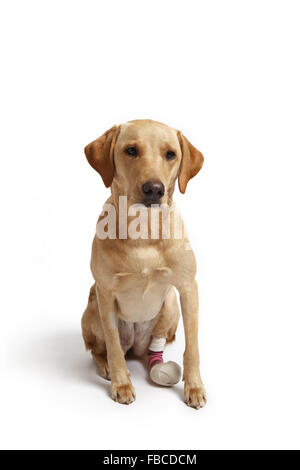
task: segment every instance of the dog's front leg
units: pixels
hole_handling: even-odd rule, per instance
[[[101,289],[97,286],[96,290],[97,294],[97,298],[101,321],[104,334],[107,352],[107,357],[111,380],[112,392],[113,399],[118,402],[124,404],[131,404],[135,399],[135,392],[129,377],[129,372],[127,368],[123,351],[120,342],[118,327],[118,318],[115,310],[114,299],[111,292]]]
[[[186,286],[180,290],[180,298],[185,334],[185,341],[186,345],[184,355],[184,380],[185,384],[184,391],[184,395],[185,401],[188,405],[197,409],[206,405],[206,395],[200,374],[200,367],[198,341],[198,293],[197,282],[194,280],[190,285]]]

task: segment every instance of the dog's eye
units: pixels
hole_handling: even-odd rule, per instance
[[[167,151],[166,155],[166,159],[169,160],[173,160],[176,156],[175,152],[174,152],[170,150],[168,151]]]
[[[125,153],[132,157],[136,157],[138,153],[137,148],[133,146],[131,147],[126,148]]]

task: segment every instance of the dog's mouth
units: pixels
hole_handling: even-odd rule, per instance
[[[159,199],[158,201],[152,200],[144,200],[140,203],[146,206],[147,207],[158,206],[158,208],[161,204],[161,202]]]

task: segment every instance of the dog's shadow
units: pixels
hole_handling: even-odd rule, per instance
[[[83,340],[80,331],[75,332],[54,333],[44,337],[40,337],[36,340],[31,339],[30,345],[23,346],[21,361],[23,366],[32,369],[41,376],[46,375],[54,380],[63,380],[79,382],[88,386],[99,387],[108,395],[110,395],[110,381],[105,380],[99,375],[97,367],[91,356],[85,349]],[[145,382],[152,386],[161,388],[160,386],[153,384],[148,375],[147,365],[146,360],[137,358],[130,352],[126,357],[126,361],[132,377],[133,381],[135,377],[142,375]],[[181,396],[181,392],[177,387],[173,387],[174,392]]]
[[[57,380],[77,381],[85,384],[89,386],[101,386],[109,394],[110,383],[99,376],[96,365],[92,359],[90,354],[85,351],[84,343],[80,331],[76,332],[53,333],[46,336],[41,336],[36,340],[31,338],[30,345],[26,344],[23,348],[21,360],[23,366],[32,369],[38,374],[42,376],[46,374],[47,376]]]

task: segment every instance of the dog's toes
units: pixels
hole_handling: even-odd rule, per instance
[[[206,397],[206,393],[204,388],[203,385],[202,385],[198,387],[192,387],[188,385],[190,384],[185,384],[184,394],[184,398],[185,402],[187,405],[196,409],[203,408],[206,404],[207,400]]]
[[[113,386],[112,387],[112,398],[117,402],[123,404],[129,404],[136,400],[134,399],[136,398],[134,389],[131,383],[123,385]]]

